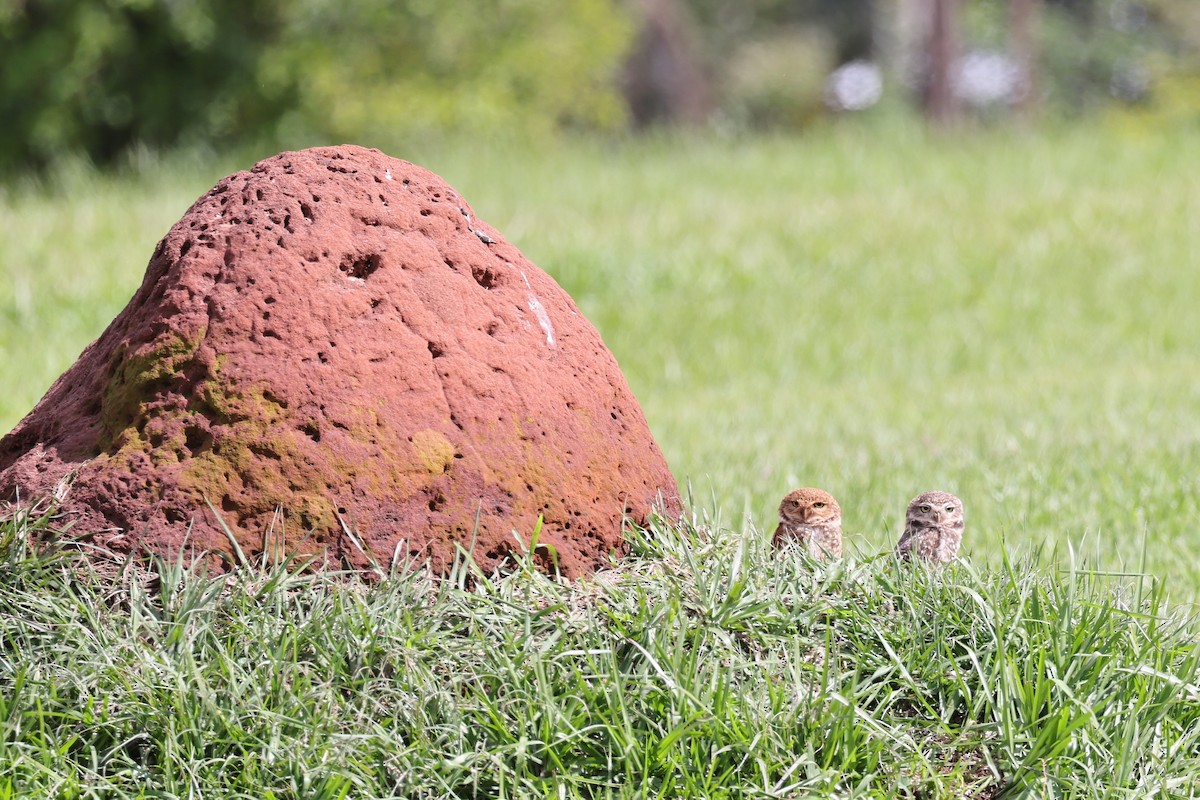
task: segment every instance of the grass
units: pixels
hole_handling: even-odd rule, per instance
[[[48,519],[9,521],[0,534],[0,797],[675,797],[908,796],[1198,797],[1197,621],[1181,609],[1200,598],[1200,381],[1200,268],[1200,130],[1120,133],[1097,126],[1030,135],[997,132],[938,139],[899,126],[876,130],[841,125],[798,139],[651,138],[628,142],[571,141],[530,151],[452,144],[388,151],[433,168],[572,294],[617,357],[677,477],[695,493],[701,522],[634,535],[635,556],[602,578],[567,587],[530,571],[433,583],[418,568],[372,585],[306,574],[294,564],[255,566],[226,584],[162,563],[152,580],[133,570],[107,583],[27,546]],[[71,165],[45,181],[0,186],[0,430],[10,428],[132,296],[156,241],[218,177],[253,160],[147,159],[114,176]],[[776,502],[798,484],[826,487],[841,500],[853,558],[829,566],[763,552]],[[881,553],[896,541],[906,500],[932,487],[962,496],[968,517],[964,563],[941,573],[902,569]]]
[[[28,542],[49,519],[9,521],[0,532],[0,797],[108,798],[643,797],[998,797],[1195,797],[1200,791],[1200,649],[1196,619],[1172,615],[1156,585],[1134,581],[1122,586],[1080,570],[1056,572],[1033,559],[985,573],[964,562],[940,573],[882,558],[816,564],[795,550],[777,558],[759,537],[692,523],[630,532],[635,552],[615,569],[571,587],[547,578],[526,561],[507,575],[483,576],[464,566],[447,581],[432,580],[421,569],[404,569],[379,582],[302,572],[298,563],[255,565],[230,578],[208,579],[171,562],[101,580],[66,556],[35,555]]]
[[[1200,327],[1200,174],[1191,162],[1200,134],[1183,128],[1131,137],[1094,126],[1029,136],[995,132],[938,140],[899,126],[882,129],[831,128],[800,139],[649,139],[623,143],[569,142],[529,151],[456,145],[392,152],[430,166],[464,194],[480,217],[494,224],[569,291],[617,357],[679,481],[690,484],[707,510],[740,525],[746,517],[767,528],[781,494],[800,484],[825,487],[842,501],[846,529],[865,550],[886,548],[896,539],[907,500],[926,489],[943,488],[964,498],[968,517],[966,547],[978,563],[998,564],[1001,543],[1074,550],[1095,567],[1141,570],[1166,578],[1180,602],[1200,596],[1200,560],[1178,556],[1195,548],[1200,507],[1200,368],[1193,355]],[[75,167],[42,184],[0,189],[0,424],[13,426],[135,291],[156,240],[219,176],[251,162],[152,159],[113,178]]]

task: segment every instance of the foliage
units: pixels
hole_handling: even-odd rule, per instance
[[[1140,125],[1188,125],[1200,121],[1200,5],[1186,0],[1148,0],[1147,4],[1154,20],[1168,34],[1171,47],[1169,51],[1148,54],[1143,67],[1153,89],[1148,101],[1134,111]]]
[[[825,79],[834,66],[834,52],[830,40],[817,28],[784,29],[744,42],[726,64],[722,108],[724,120],[740,128],[761,129],[765,128],[800,129],[812,123],[824,113],[823,96]]]
[[[815,123],[824,113],[824,83],[831,70],[847,60],[870,57],[876,3],[848,3],[837,0],[686,0],[683,4],[695,19],[701,58],[713,79],[720,126],[732,130],[801,129]]]
[[[693,11],[704,30],[713,55],[733,51],[742,42],[759,38],[785,28],[817,30],[830,40],[835,49],[837,62],[871,56],[873,16],[880,10],[878,2],[847,3],[842,0],[687,0],[687,4]]]
[[[1128,112],[1150,124],[1171,124],[1200,113],[1200,97],[1186,89],[1200,69],[1200,7],[1189,0],[1049,0],[1042,8],[1037,34],[1042,95],[1051,111],[1074,116],[1103,109]],[[987,0],[965,3],[965,46],[1003,52],[1008,44],[1010,19],[1007,2]]]
[[[1090,4],[1048,3],[1040,10],[1036,32],[1040,93],[1053,112],[1075,114],[1119,102],[1135,103],[1143,99],[1150,88],[1143,80],[1141,63],[1146,54],[1165,47],[1162,32],[1146,18],[1136,17],[1127,22],[1102,12]],[[964,7],[964,45],[968,50],[981,49],[992,52],[1005,52],[1009,43],[1011,21],[1006,2],[968,2]]]
[[[28,0],[0,2],[0,115],[12,122],[0,131],[0,172],[48,163],[64,153],[79,152],[106,164],[136,144],[159,148],[182,144],[289,143],[439,134],[463,129],[482,136],[543,134],[563,126],[606,127],[623,120],[611,78],[630,36],[629,24],[613,0],[574,0],[562,7],[527,0],[364,2],[256,0],[198,0],[184,4],[159,0]]]
[[[436,140],[448,134],[540,141],[561,129],[622,130],[627,114],[616,80],[635,33],[637,4],[616,0],[575,0],[558,5],[530,0],[358,0],[349,4],[330,0],[191,0],[0,0],[0,163],[0,176],[80,155],[110,165],[136,147],[268,150],[350,140],[375,146]],[[678,0],[695,20],[702,60],[713,79],[719,120],[728,129],[805,126],[817,118],[828,70],[853,58],[893,59],[898,37],[896,3],[834,0]],[[1131,102],[1141,114],[1161,112],[1163,119],[1194,118],[1197,104],[1188,87],[1200,64],[1200,17],[1192,0],[1046,0],[1041,29],[1043,85],[1052,108],[1076,113]],[[967,46],[1003,50],[1008,43],[1008,3],[1001,0],[964,2]]]
[[[530,0],[458,0],[397,3],[375,0],[347,4],[321,0],[306,0],[293,6],[288,46],[270,67],[283,74],[307,76],[298,88],[301,98],[299,110],[282,122],[333,140],[375,141],[396,138],[396,132],[434,136],[457,130],[490,139],[522,134],[541,135],[562,127],[606,128],[624,121],[612,79],[633,31],[612,0],[573,0],[561,7]]]
[[[1002,788],[1060,797],[1193,796],[1200,788],[1197,621],[1170,611],[1156,588],[1122,587],[1083,571],[1050,574],[1033,558],[987,573],[962,563],[940,573],[885,557],[818,565],[794,550],[772,555],[758,532],[738,535],[694,523],[631,531],[635,554],[612,571],[572,586],[546,578],[526,559],[507,575],[483,576],[466,566],[440,583],[413,563],[371,585],[354,576],[312,575],[293,562],[247,565],[228,578],[207,578],[171,561],[155,561],[148,573],[128,562],[116,578],[102,578],[81,566],[38,558],[26,545],[39,521],[0,524],[0,792],[3,796],[308,798],[375,797],[993,797]]]
[[[296,100],[293,81],[262,81],[260,73],[261,59],[280,29],[285,6],[270,0],[205,0],[193,3],[171,3],[158,0],[115,0],[99,3],[88,0],[6,0],[0,4],[0,116],[7,121],[0,129],[0,172],[48,163],[65,153],[82,152],[99,162],[110,161],[136,142],[161,147],[188,141],[222,141],[264,128]]]

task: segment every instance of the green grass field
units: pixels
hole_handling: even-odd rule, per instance
[[[392,154],[429,166],[571,293],[617,357],[698,517],[695,524],[636,537],[635,556],[603,579],[567,588],[526,570],[469,586],[400,576],[373,588],[266,567],[226,586],[162,565],[158,579],[92,580],[27,551],[37,520],[0,528],[0,797],[993,797],[1188,797],[1200,796],[1200,624],[1180,609],[1200,598],[1200,188],[1200,130],[1119,134],[1099,126],[1038,136],[999,132],[933,139],[914,129],[841,126],[796,139],[663,138],[620,143],[591,141],[500,152],[451,144]],[[68,167],[46,181],[0,187],[0,428],[8,430],[132,296],[156,241],[217,178],[251,161],[149,160],[114,177]],[[764,545],[780,496],[799,484],[826,487],[842,502],[851,558],[829,567],[769,554]],[[964,563],[937,575],[873,557],[895,543],[907,500],[932,487],[960,494],[968,512]]]
[[[633,532],[633,554],[615,569],[570,587],[548,579],[528,560],[501,578],[460,572],[440,583],[413,569],[374,585],[269,564],[214,581],[165,563],[154,574],[97,579],[31,553],[28,542],[43,520],[0,526],[0,798],[95,798],[637,798],[958,797],[1193,798],[1200,790],[1200,625],[1172,614],[1150,581],[1131,581],[1115,593],[1110,580],[1022,561],[984,572],[963,561],[940,573],[886,558],[819,565],[790,548],[781,559],[760,538],[659,525],[646,535]]]
[[[494,154],[465,146],[396,153],[440,172],[488,220],[568,290],[600,331],[624,370],[679,481],[691,486],[696,506],[738,529],[748,517],[767,528],[782,493],[798,485],[822,486],[840,498],[852,542],[868,554],[894,543],[907,501],[924,489],[943,488],[963,497],[968,515],[966,551],[982,563],[996,560],[1002,547],[1074,549],[1104,569],[1141,569],[1165,578],[1180,601],[1200,596],[1200,400],[1200,170],[1194,162],[1197,132],[1123,137],[1093,127],[1038,137],[997,133],[936,140],[902,127],[883,131],[832,128],[798,140],[670,140],[580,144]],[[219,176],[250,163],[165,162],[111,178],[71,169],[43,186],[0,189],[0,428],[8,430],[132,296],[157,240]]]

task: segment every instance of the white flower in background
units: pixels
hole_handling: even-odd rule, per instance
[[[881,99],[883,86],[881,70],[875,63],[862,60],[855,60],[842,65],[832,72],[827,79],[825,89],[825,101],[828,106],[836,110],[849,111],[863,110],[876,104]]]
[[[959,63],[955,88],[956,94],[965,102],[974,106],[986,106],[1015,101],[1019,95],[1021,83],[1021,71],[1016,61],[1003,53],[991,51],[974,51],[964,56]]]

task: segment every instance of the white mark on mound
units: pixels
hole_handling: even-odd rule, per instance
[[[537,318],[540,325],[545,333],[548,346],[555,347],[555,339],[552,325],[548,315],[541,303],[533,294],[528,295],[528,306]]]
[[[549,317],[544,307],[532,292],[532,288],[527,277],[523,271],[519,270],[522,277],[529,291],[528,298],[528,307],[533,312],[545,334],[548,346],[553,347],[555,346],[554,330]]]
[[[384,176],[387,181],[393,181],[393,177],[390,168],[385,169],[385,176]]]

